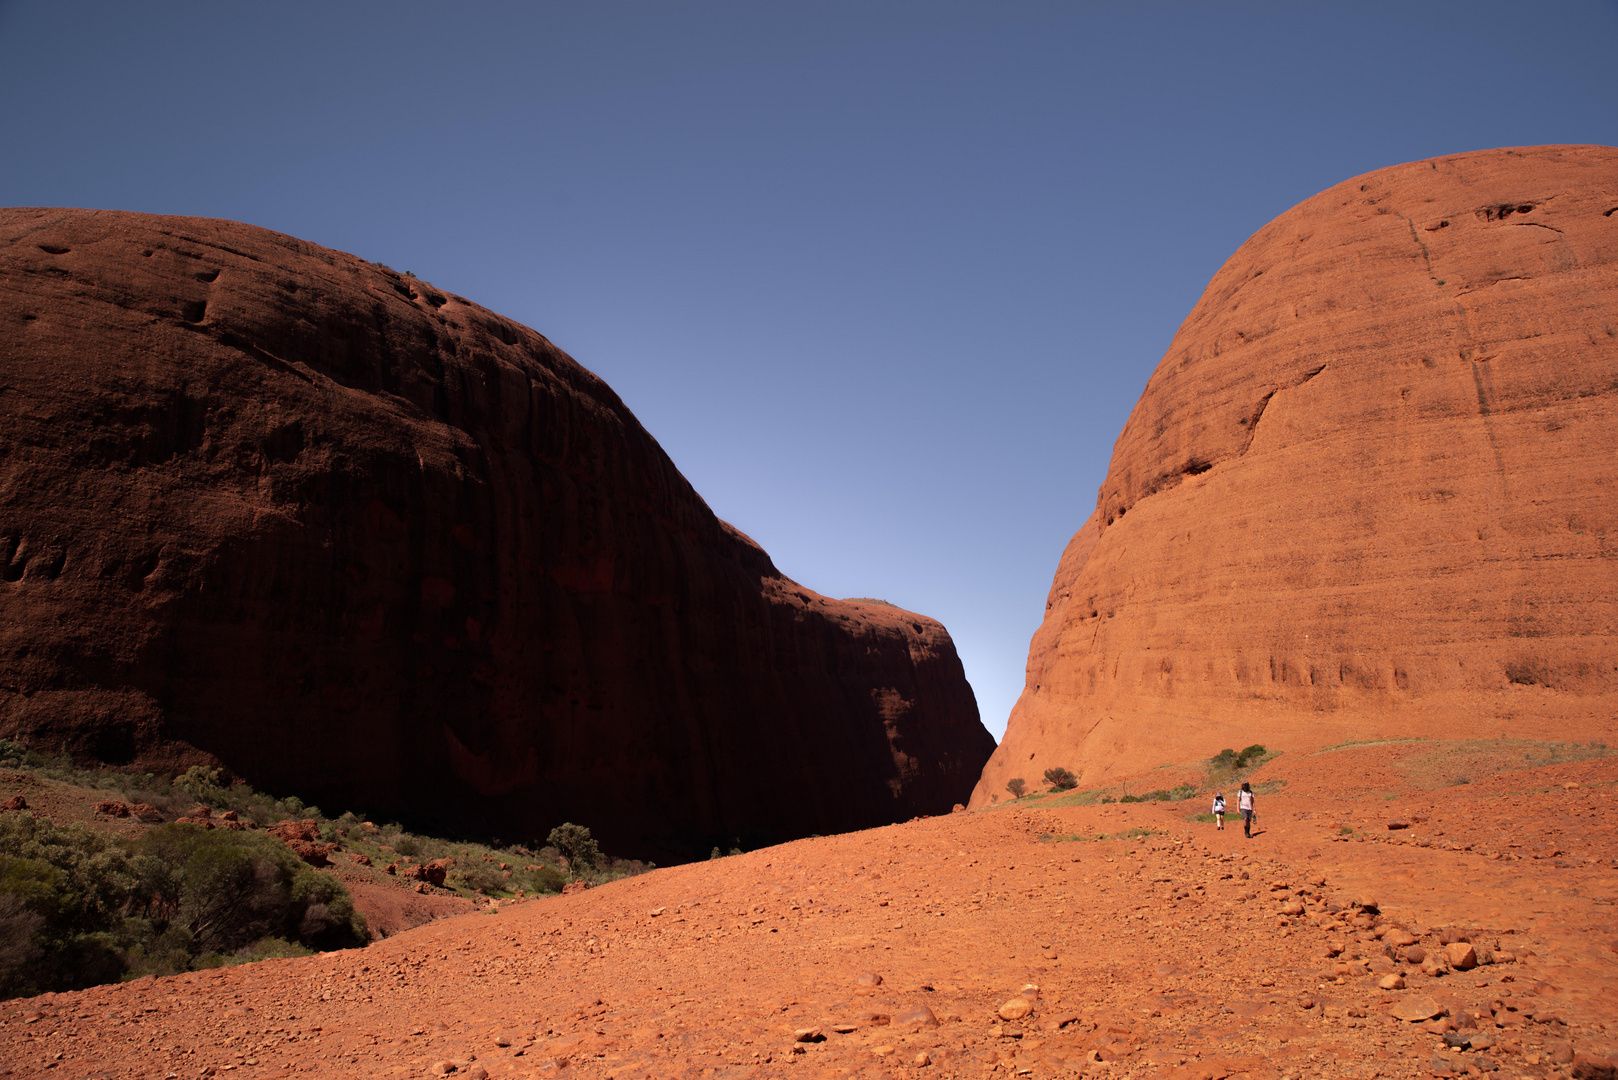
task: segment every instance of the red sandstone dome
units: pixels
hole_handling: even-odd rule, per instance
[[[511,839],[540,837],[565,818],[592,826],[608,850],[667,858],[945,811],[967,794],[992,746],[949,636],[938,622],[884,604],[827,599],[781,576],[761,548],[716,518],[609,387],[534,332],[467,301],[354,257],[236,222],[79,210],[0,210],[0,734],[133,766],[218,762],[262,788],[323,804]]]
[[[1028,660],[1026,687],[972,799],[978,806],[999,796],[1012,776],[1037,784],[1046,767],[1070,767],[1085,785],[1254,743],[1296,750],[1382,736],[1609,738],[1618,733],[1618,227],[1618,149],[1577,146],[1492,150],[1385,168],[1332,187],[1261,228],[1218,272],[1174,339],[1121,433],[1094,511],[1064,552]]]

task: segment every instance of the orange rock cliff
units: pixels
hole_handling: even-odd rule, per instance
[[[1013,776],[1039,788],[1044,769],[1062,765],[1079,774],[1081,787],[1255,743],[1292,750],[1386,736],[1603,738],[1618,734],[1618,286],[1618,148],[1566,146],[1482,151],[1385,168],[1339,184],[1284,213],[1251,237],[1215,275],[1158,366],[1119,437],[1095,510],[1064,551],[1028,659],[1025,689],[972,797],[974,806],[995,801]]]
[[[531,330],[408,276],[293,238],[233,222],[85,210],[7,209],[0,221],[0,735],[135,767],[219,763],[263,789],[417,825],[511,839],[541,838],[564,818],[592,827],[608,851],[668,859],[905,819],[964,800],[992,748],[949,635],[937,621],[878,603],[830,600],[785,578],[756,544],[716,517],[609,387]]]

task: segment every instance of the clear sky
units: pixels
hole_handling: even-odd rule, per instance
[[[1369,169],[1436,155],[1505,145],[1618,142],[1618,2],[1105,3],[929,0],[495,3],[333,2],[0,2],[0,204],[84,206],[235,218],[405,269],[534,327],[613,385],[718,514],[762,542],[785,573],[824,594],[880,597],[941,619],[953,634],[991,732],[1002,733],[1060,551],[1091,510],[1118,431],[1176,329],[1221,261],[1266,221],[1323,188]]]

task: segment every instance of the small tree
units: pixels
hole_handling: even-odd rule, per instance
[[[1012,794],[1014,798],[1021,798],[1024,794],[1026,790],[1026,781],[1021,777],[1009,779],[1005,786],[1007,790]]]
[[[551,831],[547,843],[556,848],[567,860],[569,869],[576,877],[580,868],[594,868],[599,861],[600,851],[588,828],[565,822]]]
[[[1045,781],[1051,785],[1052,790],[1059,791],[1065,791],[1076,787],[1077,777],[1070,771],[1063,767],[1053,767],[1045,771],[1044,776]]]
[[[191,767],[183,774],[174,779],[173,785],[188,793],[199,802],[210,805],[217,805],[226,800],[226,794],[221,783],[221,770],[217,768],[210,769],[199,765]]]

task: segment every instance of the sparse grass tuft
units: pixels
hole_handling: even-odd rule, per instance
[[[1172,789],[1159,789],[1139,794],[1124,794],[1117,801],[1121,803],[1128,803],[1184,801],[1195,797],[1197,790],[1195,786],[1188,783],[1183,783]]]

